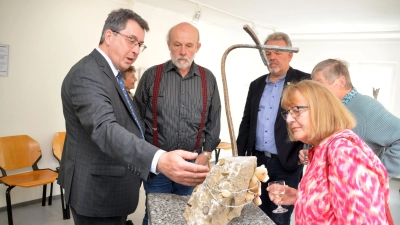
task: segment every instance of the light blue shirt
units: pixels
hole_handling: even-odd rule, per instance
[[[157,151],[153,158],[151,166],[150,171],[151,172],[155,174],[156,174],[160,173],[156,171],[157,165],[160,157],[162,153],[167,152],[161,149]],[[96,47],[96,49],[105,59],[109,65],[115,77],[117,76],[119,71],[116,69],[111,60],[99,47]]]
[[[277,154],[277,150],[275,142],[274,126],[277,116],[278,110],[280,106],[280,101],[284,85],[286,74],[274,83],[269,81],[269,74],[266,78],[266,85],[263,92],[260,102],[258,112],[256,134],[255,149],[259,151],[266,151],[273,154]]]

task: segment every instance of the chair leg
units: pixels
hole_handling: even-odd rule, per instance
[[[13,225],[12,207],[11,202],[10,191],[16,186],[9,186],[6,191],[6,199],[7,207],[8,223],[9,225]]]
[[[217,148],[213,151],[215,151],[215,164],[217,164],[219,159],[220,151],[222,149],[219,148]]]
[[[46,204],[46,198],[47,184],[45,184],[44,186],[43,184],[43,188],[42,201],[42,206],[45,206]]]
[[[70,208],[69,204],[66,204],[66,219],[70,219]]]
[[[64,200],[63,189],[60,185],[61,200],[62,208],[63,216],[63,220],[66,220],[67,219],[66,210],[64,207]]]
[[[52,197],[53,187],[53,183],[51,183],[50,192],[49,198],[48,201],[48,205],[52,205]]]
[[[62,187],[60,185],[61,199],[62,207],[63,215],[63,219],[65,220],[70,219],[70,210],[69,203],[68,205],[65,201],[63,192],[64,192]]]

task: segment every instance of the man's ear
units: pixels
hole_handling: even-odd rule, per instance
[[[338,78],[339,84],[341,88],[344,88],[346,85],[346,78],[342,75],[341,74]]]
[[[197,42],[197,46],[196,53],[198,52],[201,46],[201,45],[200,41],[198,44]]]
[[[105,37],[104,35],[105,39],[104,40],[107,44],[108,45],[109,45],[111,41],[114,36],[112,31],[111,30],[107,30],[105,33]]]
[[[293,56],[293,52],[289,52],[289,63],[291,61]]]

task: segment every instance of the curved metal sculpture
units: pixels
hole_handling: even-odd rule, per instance
[[[265,66],[268,66],[269,64],[265,54],[265,50],[271,50],[287,52],[292,52],[297,53],[300,49],[293,47],[287,47],[267,45],[262,45],[258,38],[251,28],[247,25],[244,25],[243,29],[251,36],[256,45],[242,44],[233,45],[226,50],[223,55],[221,62],[221,73],[222,77],[224,94],[225,104],[225,108],[230,136],[232,148],[232,154],[235,158],[238,154],[236,140],[232,120],[230,109],[228,91],[226,76],[225,68],[225,64],[228,53],[234,49],[239,48],[254,48],[258,49],[262,60]]]

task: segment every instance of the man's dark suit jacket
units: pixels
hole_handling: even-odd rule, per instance
[[[73,66],[63,81],[61,95],[62,95],[63,111],[66,123],[66,136],[59,175],[58,182],[65,190],[66,199],[79,215],[94,217],[103,217],[124,216],[134,212],[137,206],[141,179],[147,180],[154,155],[158,149],[142,139],[139,129],[129,110],[127,102],[109,65],[103,56],[95,49],[91,54],[85,57]]]
[[[240,126],[237,140],[238,154],[240,156],[248,156],[255,155],[255,144],[257,120],[260,102],[266,83],[266,79],[267,75],[263,75],[252,82],[250,85],[243,116]],[[274,127],[275,137],[275,141],[280,161],[283,167],[288,170],[295,170],[298,166],[298,157],[299,151],[303,148],[303,144],[300,142],[290,142],[288,137],[287,124],[281,115],[282,107],[279,107]],[[294,69],[290,67],[286,75],[285,82],[285,87],[289,82],[293,83],[305,79],[310,79],[310,74]]]

